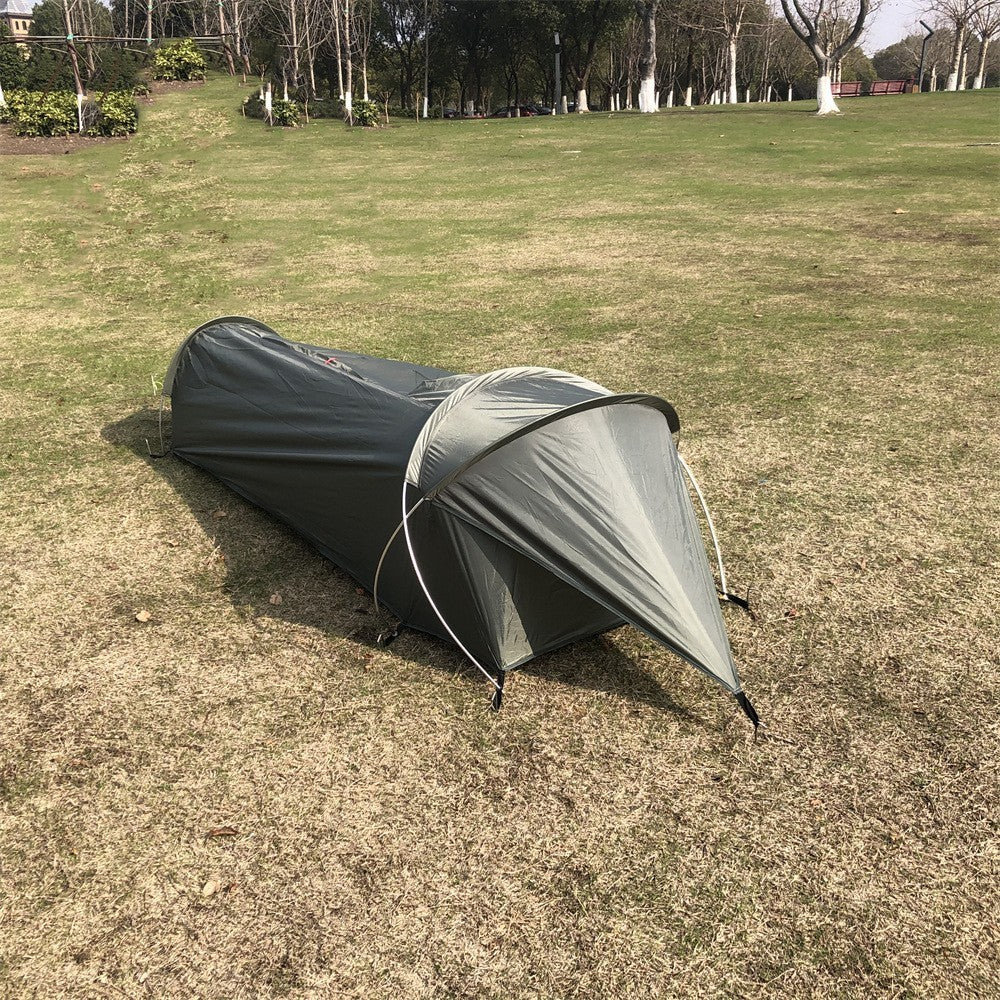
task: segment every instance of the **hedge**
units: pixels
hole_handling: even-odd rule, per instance
[[[0,109],[0,120],[9,123],[16,134],[22,136],[62,136],[78,132],[79,126],[76,94],[65,91],[42,92],[38,91],[16,90],[6,94],[6,107]],[[137,127],[138,108],[130,92],[111,91],[105,94],[93,94],[85,100],[82,111],[85,134],[91,136],[121,136],[134,133]]]

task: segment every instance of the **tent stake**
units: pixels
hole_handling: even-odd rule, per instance
[[[499,683],[494,682],[495,686],[491,696],[491,706],[492,710],[498,712],[502,705],[503,695],[505,680],[505,672],[501,671],[500,676]]]
[[[735,694],[736,700],[754,726],[755,737],[762,724],[752,704],[742,690]]]

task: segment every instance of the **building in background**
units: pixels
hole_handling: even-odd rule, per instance
[[[34,0],[0,0],[0,23],[5,23],[11,35],[16,39],[30,34],[33,17]]]

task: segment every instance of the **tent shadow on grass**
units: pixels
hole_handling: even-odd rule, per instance
[[[160,449],[159,414],[157,409],[145,408],[102,428],[101,437],[115,447],[129,450],[162,477],[191,511],[203,531],[223,557],[226,568],[225,593],[235,606],[253,608],[251,613],[314,628],[375,649],[378,634],[396,624],[394,619],[376,611],[371,595],[359,588],[353,579],[314,550],[284,524],[248,502],[203,471],[169,454],[155,458]],[[705,720],[674,701],[656,678],[604,636],[596,636],[531,661],[519,670],[562,684],[605,692],[628,701],[644,703],[704,727]],[[403,632],[391,650],[410,662],[479,680],[478,671],[451,645],[426,634]],[[270,593],[284,589],[296,592],[296,600],[270,604]],[[170,415],[163,413],[164,439],[169,443]]]

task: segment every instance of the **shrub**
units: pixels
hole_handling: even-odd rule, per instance
[[[278,126],[293,127],[300,124],[300,109],[297,103],[290,100],[272,99],[272,109],[271,124]],[[242,107],[243,113],[249,117],[261,120],[266,120],[265,102],[260,97],[258,93],[253,93],[244,100]]]
[[[7,93],[8,119],[15,133],[22,136],[56,136],[72,134],[78,130],[77,99],[73,93],[64,91],[43,92],[20,90]]]
[[[153,73],[155,79],[175,81],[180,80],[204,80],[206,65],[204,57],[192,39],[184,39],[174,42],[169,42],[159,47],[154,54]]]
[[[122,136],[134,133],[137,129],[138,117],[138,109],[135,101],[130,93],[125,91],[113,91],[102,94],[95,95],[93,99],[85,104],[85,125],[86,123],[86,108],[95,106],[97,110],[96,122],[85,129],[87,135]]]
[[[377,127],[379,123],[380,118],[377,106],[374,102],[362,100],[354,104],[352,110],[353,124],[365,127]]]
[[[329,118],[342,118],[344,106],[342,101],[338,98],[328,97],[330,98],[316,98],[308,101],[308,115],[310,119]]]
[[[33,91],[12,91],[7,97],[6,121],[11,124],[15,134],[22,136],[58,136],[76,133],[79,127],[76,96],[72,92],[56,91],[48,93]],[[135,132],[137,125],[137,108],[131,95],[125,92],[109,92],[89,98],[84,103],[82,109],[84,133],[91,136],[121,136]]]

